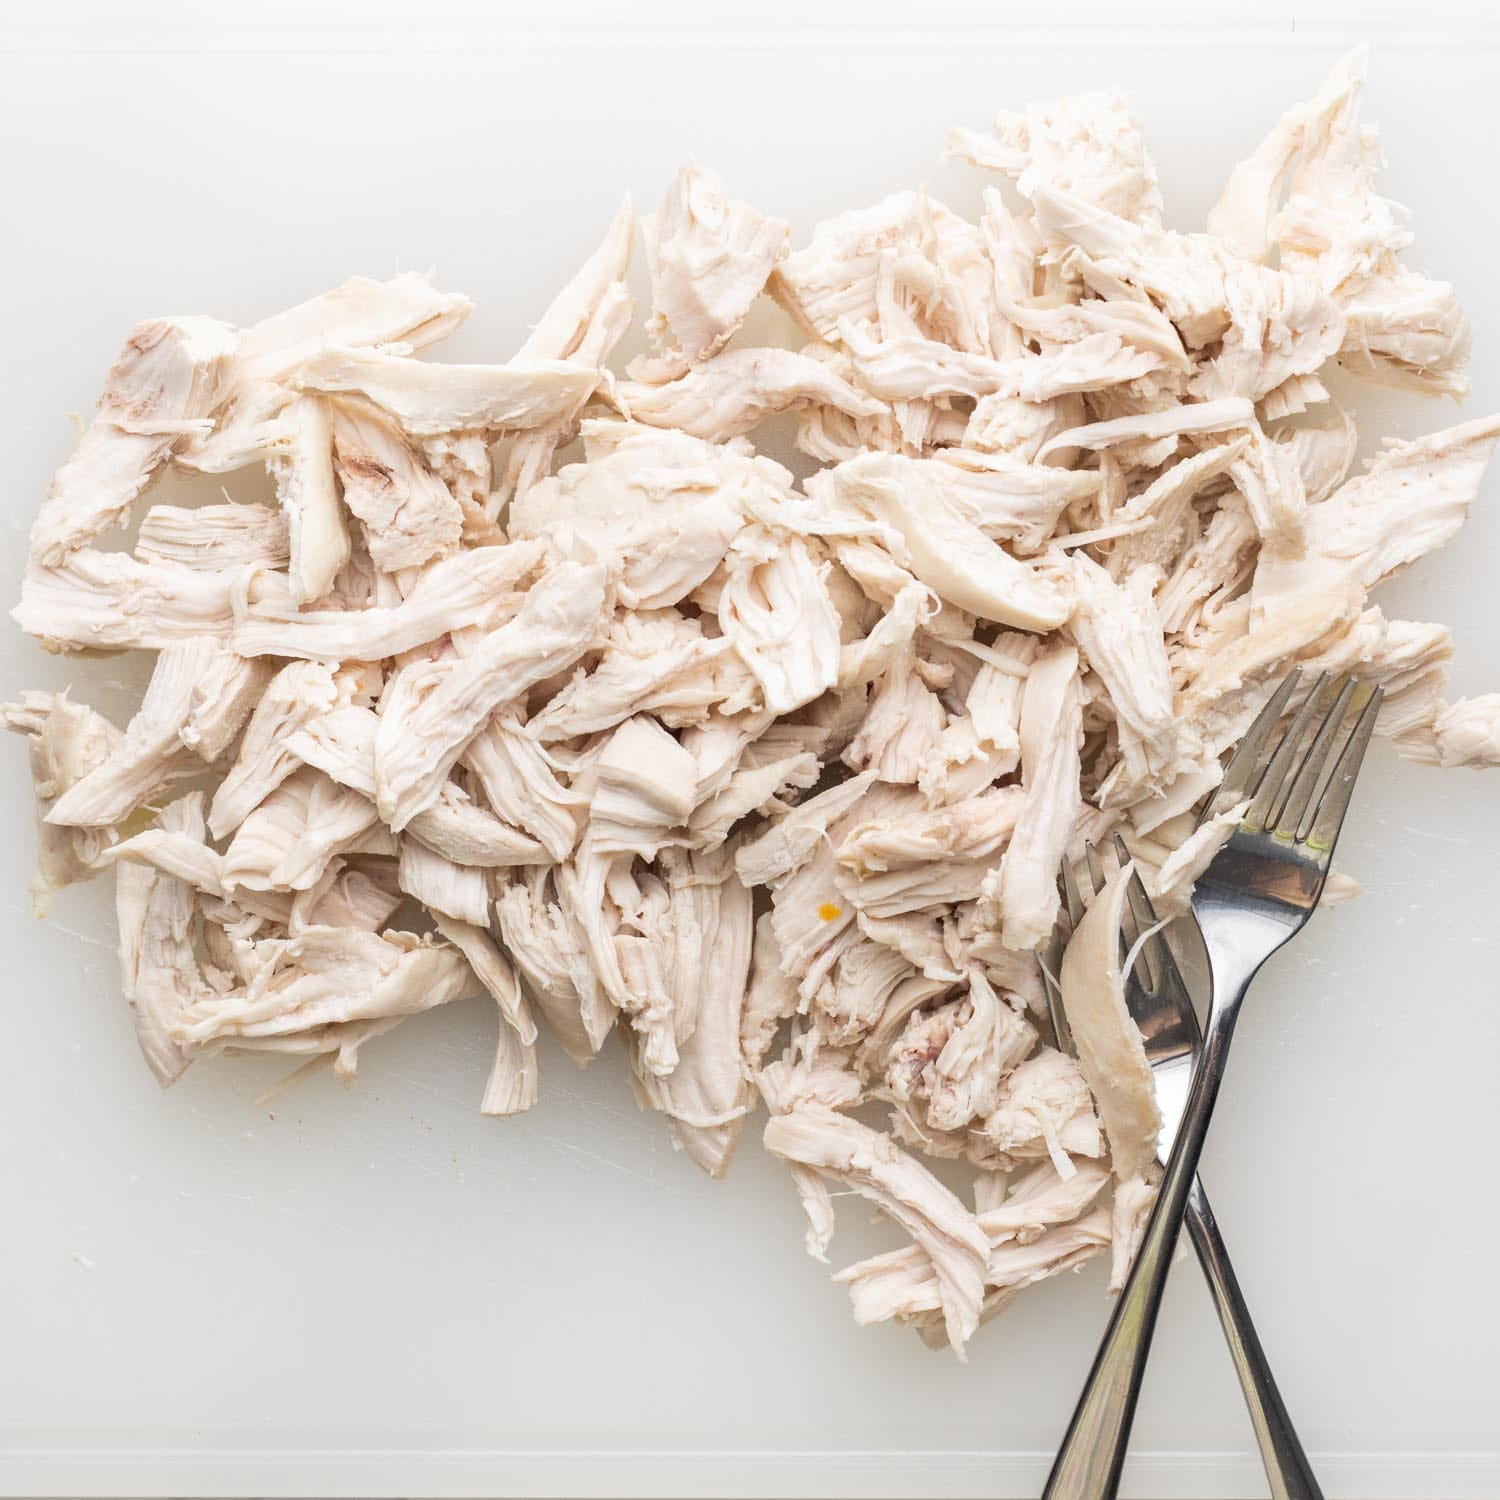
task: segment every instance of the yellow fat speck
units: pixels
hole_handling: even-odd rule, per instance
[[[818,909],[818,915],[824,922],[831,922],[842,915],[842,908],[832,903],[823,903]]]

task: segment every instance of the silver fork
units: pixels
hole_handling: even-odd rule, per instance
[[[1168,942],[1158,929],[1158,918],[1139,874],[1133,873],[1127,885],[1128,910],[1121,942],[1126,955],[1139,944],[1139,954],[1125,978],[1126,1005],[1143,1037],[1163,1124],[1157,1145],[1157,1160],[1165,1167],[1186,1102],[1191,1076],[1201,1054],[1201,1028],[1187,987]],[[1195,1173],[1184,1210],[1188,1232],[1211,1291],[1248,1408],[1273,1500],[1322,1500],[1322,1494],[1283,1403],[1199,1177]],[[1072,1051],[1055,976],[1066,937],[1077,925],[1086,906],[1070,861],[1064,860],[1060,880],[1066,907],[1043,971],[1058,1044]],[[1085,846],[1091,897],[1101,889],[1105,880],[1093,844]],[[1132,856],[1118,833],[1113,844],[1122,869]]]
[[[1334,756],[1339,733],[1360,689],[1354,681],[1319,681],[1264,765],[1263,752],[1298,683],[1294,671],[1276,692],[1238,747],[1204,816],[1215,816],[1249,799],[1238,826],[1197,884],[1192,902],[1209,958],[1211,997],[1202,1053],[1150,1220],[1043,1493],[1045,1500],[1111,1500],[1117,1493],[1138,1394],[1171,1256],[1181,1226],[1244,994],[1264,961],[1302,928],[1319,899],[1381,700],[1378,687],[1364,701],[1352,731]],[[1303,749],[1315,718],[1318,726]]]

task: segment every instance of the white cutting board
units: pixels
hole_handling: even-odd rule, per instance
[[[0,1490],[7,1494],[1018,1496],[1036,1494],[1107,1312],[1099,1266],[1036,1289],[977,1339],[967,1367],[890,1328],[856,1329],[826,1270],[805,1257],[791,1188],[751,1132],[727,1184],[707,1182],[633,1104],[617,1054],[581,1074],[547,1046],[539,1108],[506,1123],[476,1113],[496,1020],[478,1000],[421,1017],[368,1049],[353,1093],[324,1074],[267,1108],[253,1106],[276,1066],[204,1064],[161,1094],[138,1060],[114,976],[112,916],[99,888],[70,893],[39,923],[24,892],[33,841],[22,744],[0,744],[0,948],[7,974],[0,1065]],[[0,13],[6,321],[0,400],[9,601],[33,510],[127,328],[146,314],[203,311],[245,323],[346,277],[430,266],[480,307],[447,357],[504,358],[600,234],[623,188],[648,207],[688,154],[718,167],[735,193],[796,225],[922,181],[963,212],[978,208],[978,174],[939,158],[950,123],[981,124],[995,105],[1118,82],[1140,105],[1174,225],[1198,227],[1227,167],[1357,39],[1376,41],[1368,112],[1385,127],[1389,193],[1414,210],[1417,264],[1459,284],[1477,329],[1472,416],[1500,407],[1500,281],[1495,277],[1497,36],[1474,7],[1422,4],[1397,20],[1287,7],[1220,24],[1151,6],[1062,35],[1045,6],[1008,25],[997,8],[774,5],[728,14],[575,4],[576,29],[534,29],[447,3],[359,7],[362,26],[326,7],[108,6],[103,1]],[[1500,954],[1493,917],[1500,776],[1407,767],[1376,753],[1340,854],[1366,895],[1325,915],[1265,973],[1247,1014],[1204,1169],[1266,1345],[1331,1498],[1500,1495],[1493,1110]],[[1175,1272],[1138,1421],[1130,1494],[1198,1498],[1264,1494],[1239,1396],[1195,1267]],[[1457,639],[1456,690],[1500,688],[1500,472],[1459,541],[1386,591],[1388,611],[1449,622]],[[59,685],[126,712],[133,668],[52,660],[10,628],[0,631],[0,688]],[[1367,440],[1458,420],[1451,403],[1368,401]],[[844,1201],[838,1262],[887,1241],[855,1201]]]

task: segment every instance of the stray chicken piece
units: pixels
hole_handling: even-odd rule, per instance
[[[1500,767],[1500,694],[1491,693],[1442,705],[1432,718],[1430,727],[1411,737],[1408,743],[1412,757],[1444,766]]]
[[[1162,203],[1154,166],[1145,149],[1141,122],[1127,99],[1116,90],[1030,105],[1024,112],[1000,110],[994,118],[990,137],[957,128],[949,133],[949,152],[1013,179],[1026,197],[1038,183],[1076,193],[1107,211],[1142,224],[1161,225]]]
[[[126,553],[80,549],[52,569],[29,565],[23,579],[21,603],[11,612],[19,626],[54,651],[161,649],[173,642],[208,636],[225,639],[233,629],[233,598],[241,576],[238,571],[197,571],[167,562],[139,561]]]
[[[69,699],[68,695],[32,692],[23,693],[21,701],[0,706],[5,728],[28,736],[31,773],[36,801],[38,837],[37,863],[31,886],[38,915],[45,913],[50,895],[61,887],[91,878],[98,871],[101,855],[115,841],[113,830],[55,824],[47,817],[57,800],[110,760],[123,741],[122,733],[99,713]]]

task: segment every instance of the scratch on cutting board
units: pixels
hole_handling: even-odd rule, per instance
[[[80,1266],[86,1270],[92,1271],[96,1267],[96,1262],[84,1253],[76,1250],[72,1252],[71,1258]]]
[[[46,921],[49,928],[84,943],[114,953],[114,944],[84,932],[66,926],[49,916],[39,919]],[[20,914],[23,910],[27,916],[32,915],[28,909],[12,904],[9,909]]]
[[[1400,831],[1405,834],[1432,841],[1453,845],[1466,846],[1472,841],[1466,837],[1442,834],[1429,829],[1424,829],[1419,827],[1403,825]]]
[[[557,1147],[574,1155],[599,1164],[611,1170],[647,1183],[657,1189],[679,1196],[686,1196],[677,1189],[658,1179],[591,1151],[574,1143],[544,1134],[541,1138]]]

